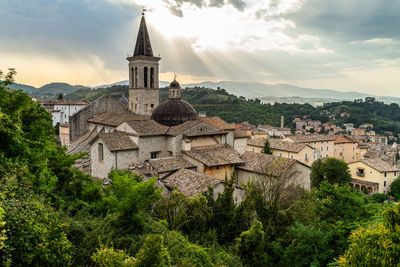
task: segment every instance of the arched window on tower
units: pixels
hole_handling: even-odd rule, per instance
[[[134,87],[135,81],[134,73],[134,69],[135,68],[131,67],[130,75],[131,81],[129,82],[131,82],[130,86],[132,87],[130,88]]]
[[[137,84],[137,67],[135,67],[134,80],[134,87],[137,88],[138,87]]]
[[[144,67],[144,87],[148,87],[148,68],[146,67]]]
[[[153,88],[154,88],[154,67],[151,67],[150,70],[150,87]]]

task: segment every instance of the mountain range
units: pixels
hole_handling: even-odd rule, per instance
[[[226,81],[214,82],[206,81],[199,83],[182,84],[182,88],[189,87],[200,87],[216,89],[224,89],[229,93],[248,98],[258,98],[265,102],[296,102],[316,104],[317,103],[329,102],[358,99],[372,96],[386,103],[396,103],[400,104],[400,98],[389,96],[377,96],[353,91],[349,92],[345,92],[329,89],[318,89],[304,88],[288,84],[269,84],[245,82],[238,82]],[[38,88],[29,85],[21,84],[14,84],[10,86],[15,89],[20,89],[33,96],[47,98],[53,98],[57,96],[61,93],[65,94],[70,93],[79,89],[89,89],[87,88],[97,89],[110,87],[114,85],[128,85],[128,81],[124,80],[119,82],[92,87],[80,85],[71,85],[67,83],[50,83]],[[169,82],[164,81],[160,81],[160,88],[169,86]]]

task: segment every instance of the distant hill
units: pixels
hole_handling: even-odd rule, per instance
[[[67,83],[58,83],[54,82],[54,83],[47,84],[43,86],[38,88],[31,86],[23,84],[13,83],[15,84],[10,85],[11,88],[24,91],[26,93],[32,96],[43,98],[53,98],[57,97],[60,93],[67,94],[80,89],[87,88],[89,88],[88,87],[81,85],[71,85]]]
[[[257,98],[266,103],[308,103],[317,106],[327,102],[346,101],[357,99],[362,99],[366,97],[375,95],[353,92],[345,92],[329,89],[320,89],[302,88],[297,86],[286,84],[276,84],[250,83],[225,81],[217,82],[208,82],[185,84],[182,85],[183,88],[188,87],[210,88],[214,89],[223,88],[228,92],[235,95],[253,99]],[[116,86],[128,86],[128,80],[124,80],[119,82],[92,87],[80,85],[72,85],[65,83],[51,83],[38,88],[32,86],[21,84],[14,84],[10,87],[20,89],[29,94],[37,97],[50,98],[57,97],[60,93],[69,94],[71,98],[80,99],[81,96],[87,100],[91,98],[90,95],[98,95],[100,91],[90,91],[97,89],[105,89],[101,92],[109,92],[109,88]],[[375,96],[377,99],[386,103],[395,103],[400,104],[400,97],[384,96]],[[160,81],[160,88],[168,86],[170,82]],[[76,91],[80,91],[72,95],[71,93]]]

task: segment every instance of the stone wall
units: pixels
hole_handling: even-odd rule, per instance
[[[84,108],[78,112],[73,115],[69,117],[69,124],[70,142],[72,142],[78,137],[89,129],[87,120],[94,117],[99,114],[106,112],[123,113],[129,113],[128,109],[121,104],[117,101],[113,99],[108,95],[104,95],[89,104]]]

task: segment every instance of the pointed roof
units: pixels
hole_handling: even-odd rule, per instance
[[[133,57],[134,56],[148,56],[152,57],[153,53],[149,36],[145,20],[144,13],[142,13],[142,16],[139,29],[135,48]]]

